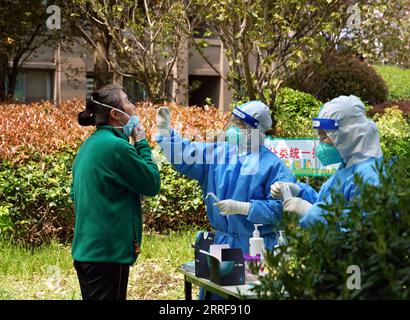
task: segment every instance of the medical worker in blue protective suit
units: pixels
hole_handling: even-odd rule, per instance
[[[260,101],[251,101],[234,109],[228,124],[225,137],[222,141],[210,143],[204,142],[192,142],[181,137],[177,132],[169,128],[170,114],[169,109],[162,107],[157,111],[157,125],[158,131],[156,139],[168,160],[172,163],[177,171],[193,179],[198,180],[201,186],[207,211],[207,216],[214,231],[216,244],[228,244],[234,248],[241,248],[244,254],[249,252],[249,240],[254,230],[254,224],[264,224],[260,229],[265,242],[265,249],[272,249],[276,243],[276,233],[273,225],[282,216],[282,201],[272,198],[269,187],[276,181],[297,182],[290,171],[279,158],[264,146],[265,133],[272,125],[269,108]],[[220,201],[216,201],[213,197],[206,197],[209,192],[213,192]]]
[[[380,145],[378,130],[374,122],[368,119],[365,114],[365,107],[361,100],[354,95],[341,96],[326,103],[319,112],[318,118],[313,118],[313,128],[317,129],[320,142],[316,149],[316,155],[324,166],[339,163],[340,167],[336,172],[321,188],[319,193],[308,187],[301,188],[294,184],[289,184],[293,197],[287,198],[283,203],[284,211],[295,212],[301,216],[299,225],[306,227],[319,221],[326,223],[323,217],[326,211],[320,208],[319,204],[330,203],[332,190],[343,194],[348,201],[359,195],[359,190],[354,181],[354,175],[359,174],[365,183],[376,185],[379,184],[379,177],[374,165],[382,160],[382,153]],[[270,187],[273,198],[282,198],[280,188],[282,182],[277,182]]]

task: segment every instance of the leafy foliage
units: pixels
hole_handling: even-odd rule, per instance
[[[407,158],[401,158],[395,164],[387,163],[377,168],[380,173],[380,186],[366,185],[358,176],[356,180],[360,187],[361,196],[348,203],[342,195],[332,194],[332,203],[324,206],[328,213],[325,217],[327,225],[320,223],[305,229],[295,226],[295,217],[284,214],[283,224],[288,236],[289,246],[276,256],[269,254],[266,259],[268,275],[260,278],[262,284],[255,288],[261,298],[286,299],[410,299],[410,271],[410,213],[408,202],[410,195],[410,163]],[[348,289],[347,282],[350,275],[346,270],[353,265],[360,267],[360,289]]]
[[[322,103],[314,97],[312,95],[288,88],[283,88],[278,93],[276,103],[276,114],[277,128],[276,137],[316,137],[316,132],[312,128],[312,118],[317,116]]]
[[[14,163],[27,160],[31,158],[40,159],[45,156],[53,154],[59,151],[61,146],[66,145],[75,147],[89,135],[91,131],[90,128],[80,127],[77,122],[77,113],[84,108],[84,102],[80,100],[66,101],[58,107],[49,102],[25,104],[0,104],[0,126],[1,130],[0,141],[0,158],[10,160]]]
[[[18,72],[27,60],[34,56],[35,51],[43,46],[49,46],[51,47],[63,42],[67,45],[72,42],[71,36],[71,29],[67,28],[55,29],[47,28],[46,22],[50,15],[46,10],[52,4],[47,1],[37,0],[2,0],[1,5],[0,34],[0,101],[7,100],[11,100],[15,91]],[[61,1],[57,0],[52,3],[54,5],[61,6]],[[7,93],[6,90],[6,82],[7,84]]]
[[[72,236],[74,221],[73,208],[69,194],[71,182],[71,167],[74,157],[74,150],[57,153],[52,156],[45,156],[39,161],[29,160],[23,164],[17,165],[7,161],[1,162],[0,179],[0,207],[3,213],[0,217],[0,223],[3,227],[0,232],[17,240],[22,241],[32,246],[47,242],[55,238],[62,241],[68,240]]]
[[[196,141],[210,141],[214,136],[219,134],[221,130],[223,130],[231,114],[222,112],[216,108],[207,106],[201,107],[189,107],[181,106],[171,103],[161,104],[168,107],[171,113],[171,119],[170,126],[180,133],[185,138]],[[147,102],[145,103],[138,103],[137,106],[136,112],[145,128],[147,137],[153,147],[156,143],[154,137],[156,129],[156,110],[161,105],[155,105]]]
[[[66,10],[71,11],[74,22],[74,27],[85,23],[89,25],[81,30],[84,34],[83,29],[88,29],[90,25],[98,21],[98,28],[103,28],[109,36],[107,41],[111,47],[113,54],[107,50],[105,56],[112,70],[119,74],[135,78],[138,83],[142,84],[149,100],[153,102],[157,102],[166,99],[171,100],[167,95],[167,82],[172,80],[172,72],[179,52],[184,44],[183,33],[179,25],[183,24],[184,8],[184,1],[176,0],[157,1],[147,0],[143,2],[131,0],[112,0],[108,3],[104,1],[76,0],[74,1],[66,1]]]
[[[343,40],[343,45],[347,46],[352,50],[360,53],[372,63],[386,63],[399,65],[408,67],[410,64],[410,45],[408,41],[410,37],[410,11],[404,8],[408,8],[408,4],[407,0],[363,0],[355,4],[356,10],[359,15],[358,19],[354,19],[359,24],[356,26],[352,26],[351,31],[346,33]],[[351,22],[355,23],[348,18],[347,23]]]
[[[230,0],[218,1],[207,1],[199,0],[194,2],[192,16],[199,16],[206,27],[205,35],[219,38],[223,43],[228,61],[229,71],[225,80],[232,90],[236,99],[260,99],[269,105],[273,105],[277,91],[281,87],[286,79],[302,65],[319,57],[321,52],[329,45],[325,34],[339,33],[344,23],[343,18],[346,11],[347,5],[340,1],[327,0],[313,1],[288,0],[284,1],[234,1]],[[207,42],[202,40],[203,46],[207,47]]]
[[[382,150],[385,157],[387,158],[391,158],[395,156],[400,156],[404,155],[409,151],[407,147],[410,140],[410,125],[408,121],[404,116],[402,112],[396,107],[386,109],[383,115],[376,114],[375,118],[374,118],[378,127],[380,136]]]
[[[325,102],[341,95],[355,95],[361,98],[365,102],[372,104],[379,103],[385,101],[387,97],[387,87],[382,77],[376,72],[372,66],[349,54],[337,54],[331,53],[322,57],[321,62],[313,64],[309,68],[299,71],[295,77],[288,82],[288,86],[302,91],[311,93],[320,100]]]

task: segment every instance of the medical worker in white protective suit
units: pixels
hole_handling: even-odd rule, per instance
[[[283,203],[284,211],[297,213],[300,217],[299,223],[303,228],[320,221],[326,223],[324,216],[327,212],[318,206],[327,203],[331,203],[331,190],[343,195],[349,201],[360,194],[354,179],[355,174],[360,175],[365,183],[379,185],[379,175],[375,168],[375,164],[382,161],[382,153],[380,145],[378,130],[374,122],[368,119],[365,114],[365,107],[361,100],[354,95],[349,96],[341,96],[325,103],[319,112],[318,118],[313,118],[313,128],[317,129],[320,142],[316,150],[316,155],[324,166],[340,163],[340,166],[334,175],[323,185],[318,193],[310,187],[301,187],[297,184],[286,182],[275,182],[271,187],[271,193],[274,199],[282,199],[281,184],[288,184],[292,193],[293,197],[287,198]]]

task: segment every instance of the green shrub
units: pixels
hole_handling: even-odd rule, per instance
[[[29,161],[14,163],[4,160],[0,167],[0,235],[11,238],[31,246],[47,243],[54,239],[64,242],[72,240],[74,227],[74,211],[73,204],[70,198],[70,190],[72,178],[71,168],[76,153],[74,149],[68,147],[50,156],[40,157],[31,154]],[[197,182],[189,179],[176,172],[169,164],[165,163],[164,157],[160,154],[159,159],[162,184],[160,194],[152,198],[146,198],[143,203],[144,221],[146,229],[161,231],[168,229],[175,230],[181,229],[187,225],[207,228],[207,223],[201,190]]]
[[[316,137],[316,132],[312,128],[312,118],[317,116],[322,103],[314,97],[312,95],[289,88],[284,88],[279,90],[275,103],[275,117],[277,125],[275,137]]]
[[[196,226],[202,228],[208,229],[209,227],[205,212],[205,207],[202,197],[202,191],[197,181],[188,178],[179,173],[168,163],[163,154],[159,150],[159,146],[153,150],[161,175],[161,188],[160,193],[157,197],[146,198],[144,202],[144,223],[151,229],[158,231],[163,231],[167,229],[177,230],[189,226]]]
[[[373,66],[379,74],[380,74],[387,84],[388,89],[389,93],[388,96],[388,100],[393,101],[410,100],[410,69],[406,69],[391,65],[387,65],[383,66]]]
[[[383,153],[386,158],[390,158],[396,156],[402,156],[408,151],[407,146],[410,140],[410,126],[403,113],[397,108],[394,107],[385,109],[384,115],[376,114],[374,118],[375,121],[379,130],[381,145]]]
[[[386,163],[377,170],[383,173],[379,186],[366,185],[356,177],[362,196],[348,203],[342,195],[333,194],[332,203],[324,206],[329,212],[325,217],[327,225],[320,223],[305,229],[295,226],[295,219],[293,215],[284,214],[282,228],[286,230],[289,246],[279,254],[275,256],[268,254],[266,258],[267,275],[260,278],[262,284],[255,287],[256,291],[261,298],[274,299],[410,299],[410,209],[408,202],[410,195],[410,162],[408,158],[402,158],[393,165]],[[348,267],[354,265],[360,268],[360,280],[351,282],[361,287],[357,289],[348,288],[347,282],[352,275],[348,271]]]
[[[30,245],[37,245],[55,238],[66,242],[72,235],[74,218],[72,203],[69,196],[71,180],[71,166],[75,152],[66,150],[51,156],[47,156],[38,161],[30,160],[26,162],[14,164],[9,161],[2,161],[0,175],[0,206],[2,214],[0,218],[0,223],[3,227],[0,232],[17,240],[22,241]]]
[[[295,89],[312,94],[320,100],[325,102],[341,95],[355,95],[361,98],[365,102],[372,104],[381,103],[387,99],[388,92],[386,84],[382,77],[378,74],[372,66],[348,54],[327,54],[322,59],[321,63],[314,63],[309,67],[300,71],[288,81],[287,85]]]

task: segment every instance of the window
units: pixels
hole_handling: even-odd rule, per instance
[[[91,73],[87,73],[86,78],[86,99],[89,99],[93,91],[93,87],[94,81],[93,74]]]
[[[128,96],[129,101],[134,103],[138,101],[142,101],[147,99],[147,96],[143,86],[136,81],[135,78],[127,77],[123,77],[123,89],[124,91]]]
[[[25,72],[25,102],[28,102],[44,100],[52,100],[52,75],[50,71],[40,70],[29,70]]]
[[[29,103],[35,101],[48,100],[52,100],[53,88],[54,70],[32,69],[24,69],[18,74],[17,79],[15,92],[13,98],[19,101]]]
[[[189,75],[189,105],[194,106],[192,105],[201,106],[206,105],[209,101],[216,106],[218,106],[219,100],[219,94],[220,78],[217,76],[197,76]]]

